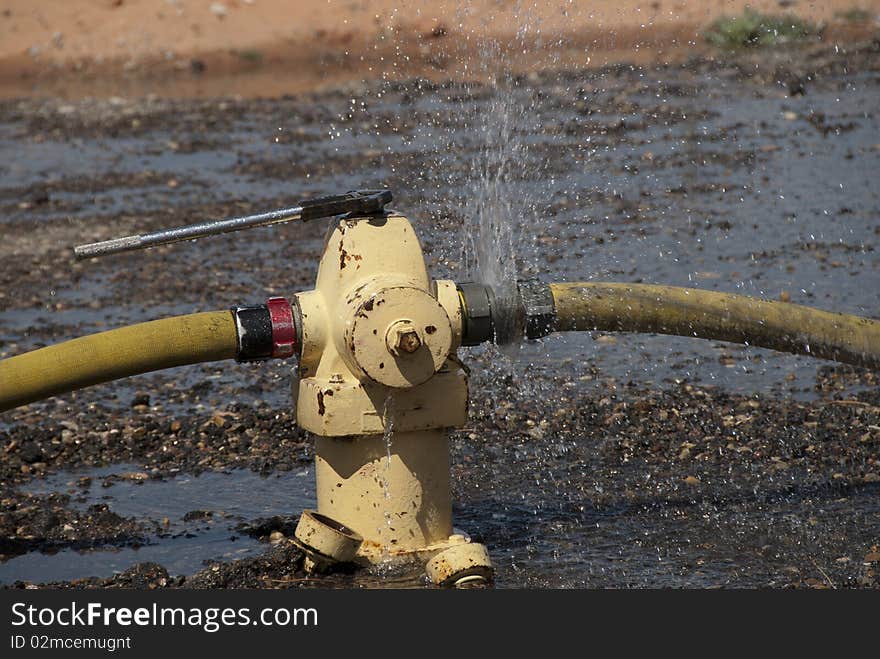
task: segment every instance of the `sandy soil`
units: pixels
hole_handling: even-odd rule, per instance
[[[420,75],[481,77],[487,75],[499,60],[512,69],[602,65],[610,62],[678,59],[707,49],[701,34],[706,25],[721,14],[739,14],[746,5],[771,13],[789,11],[827,26],[823,39],[844,41],[876,31],[876,20],[845,20],[841,14],[856,7],[880,15],[880,3],[875,0],[830,0],[822,3],[785,0],[685,0],[595,0],[588,3],[565,2],[528,3],[505,0],[444,1],[340,0],[91,0],[0,0],[0,98],[37,94],[73,97],[157,93],[168,96],[268,96],[326,87],[353,80]],[[503,57],[466,57],[484,47],[487,40],[499,42]]]

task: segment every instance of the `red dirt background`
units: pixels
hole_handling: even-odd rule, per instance
[[[0,0],[0,97],[43,95],[70,96],[127,94],[272,96],[381,76],[480,76],[492,73],[497,61],[513,70],[600,65],[620,61],[676,60],[708,49],[701,34],[710,22],[722,14],[740,14],[747,5],[768,13],[789,13],[827,25],[823,39],[844,41],[877,33],[880,2],[873,0],[828,0],[820,3],[789,0],[653,0],[612,0],[525,2],[509,0],[444,1],[335,0]],[[865,10],[872,18],[855,22],[842,17],[851,9]],[[498,50],[485,51],[487,41],[498,42]]]

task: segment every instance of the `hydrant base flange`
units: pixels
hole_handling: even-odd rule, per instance
[[[426,565],[427,575],[434,584],[445,587],[457,587],[472,586],[478,583],[491,583],[494,571],[486,546],[481,544],[468,542],[454,545],[435,555]]]
[[[414,547],[403,549],[390,548],[376,543],[366,542],[362,543],[358,551],[356,561],[362,564],[405,563],[417,563],[424,564],[435,556],[451,548],[471,543],[470,536],[456,529],[454,533],[447,538],[421,547]]]
[[[332,519],[313,510],[304,510],[295,531],[295,543],[307,554],[306,571],[318,571],[322,568],[337,563],[344,563],[353,561],[363,540],[361,536],[344,525]]]

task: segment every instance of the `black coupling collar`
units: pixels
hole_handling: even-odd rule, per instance
[[[266,304],[258,305],[236,306],[231,309],[234,316],[237,336],[237,351],[236,360],[240,362],[255,361],[276,358],[283,359],[297,355],[301,346],[301,325],[297,308],[284,298],[274,297],[268,300]]]
[[[462,346],[473,346],[494,340],[493,307],[495,303],[494,293],[491,287],[483,284],[472,282],[466,282],[457,285],[460,299],[462,303],[463,319]]]
[[[505,343],[518,338],[536,339],[545,336],[553,331],[556,317],[555,304],[549,285],[537,280],[524,280],[517,283],[516,293],[509,297],[498,297],[491,286],[468,281],[457,286],[463,309],[463,327],[462,346],[472,346],[491,341],[499,343]]]

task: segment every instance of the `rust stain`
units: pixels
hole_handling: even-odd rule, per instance
[[[318,409],[318,414],[322,416],[325,414],[326,409],[324,403],[324,392],[319,391],[317,395]]]
[[[425,329],[425,332],[430,335],[434,334],[437,330],[436,326],[431,325],[427,325]]]

